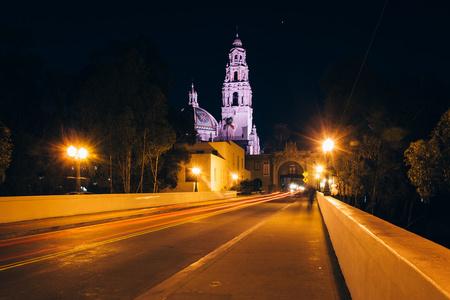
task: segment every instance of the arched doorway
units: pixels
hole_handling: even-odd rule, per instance
[[[256,191],[260,192],[262,189],[262,180],[259,178],[257,178],[253,180],[253,185],[254,191]]]
[[[303,174],[304,170],[302,166],[298,163],[294,161],[287,161],[280,166],[278,170],[278,186],[281,191],[288,191],[291,184],[296,184],[300,186],[304,186],[303,178],[304,178]]]

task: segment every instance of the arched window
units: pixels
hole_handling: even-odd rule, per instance
[[[234,81],[238,81],[238,71],[235,71],[234,74]]]
[[[235,92],[233,94],[233,104],[231,105],[236,106],[240,105],[238,103],[238,94],[239,93]]]

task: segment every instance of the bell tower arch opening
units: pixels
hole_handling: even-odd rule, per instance
[[[233,96],[232,106],[237,106],[239,105],[238,100],[238,94],[239,93],[235,92],[234,91]]]

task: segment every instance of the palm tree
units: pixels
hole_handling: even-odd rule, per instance
[[[274,125],[274,137],[277,141],[278,139],[278,148],[281,149],[281,143],[289,138],[290,134],[289,126],[285,123],[278,123]]]
[[[229,133],[230,129],[234,132],[237,126],[238,125],[234,122],[232,117],[231,117],[223,119],[225,120],[225,124],[223,129],[225,130],[226,134],[226,139],[228,142],[229,138]]]

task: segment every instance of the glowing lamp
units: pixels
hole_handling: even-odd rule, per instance
[[[81,159],[83,159],[87,157],[87,150],[83,148],[82,148],[78,150],[78,154]]]
[[[77,153],[77,149],[75,147],[71,146],[69,147],[68,147],[67,151],[69,156],[74,157],[75,157]]]
[[[325,141],[324,141],[323,145],[323,149],[325,153],[332,150],[334,146],[334,142],[329,138]]]

